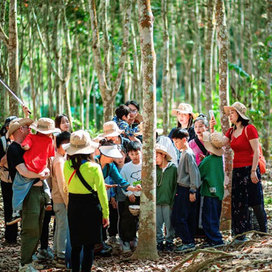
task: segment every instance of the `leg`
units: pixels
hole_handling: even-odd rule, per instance
[[[84,272],[90,272],[93,263],[94,257],[94,246],[90,244],[83,246],[83,256],[82,267],[81,271]]]
[[[109,204],[110,214],[110,225],[108,229],[109,235],[110,237],[113,236],[115,237],[118,232],[117,229],[118,218],[118,214],[117,209],[114,209],[111,204]]]
[[[156,208],[156,236],[157,244],[163,243],[164,239],[163,230],[163,218],[162,207],[164,206],[160,205],[157,205]]]
[[[45,214],[42,228],[42,232],[40,240],[41,244],[41,249],[43,249],[47,250],[48,246],[49,232],[49,224],[51,219],[52,211],[45,211]]]
[[[71,257],[72,271],[75,272],[79,272],[80,270],[80,253],[82,248],[81,244],[80,246],[72,245],[71,253]]]
[[[165,224],[166,230],[166,242],[171,243],[173,243],[174,235],[174,229],[171,223],[171,216],[172,210],[170,206],[168,205],[164,205],[163,207],[162,205],[163,220]]]

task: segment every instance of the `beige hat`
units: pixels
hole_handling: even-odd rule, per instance
[[[63,145],[63,146],[66,151],[68,155],[83,154],[90,154],[94,152],[97,147],[98,149],[99,144],[92,141],[88,132],[81,130],[77,130],[79,131],[76,131],[71,134],[70,143],[68,144]]]
[[[158,152],[166,155],[166,157],[167,161],[171,161],[172,159],[172,158],[168,152],[167,153],[167,148],[164,146],[160,144],[156,144],[155,147],[156,152]]]
[[[172,115],[177,116],[178,112],[186,114],[193,114],[193,109],[191,105],[186,103],[180,103],[178,107],[178,109],[173,109],[172,111]]]
[[[239,102],[236,102],[234,103],[230,106],[224,106],[224,112],[228,115],[229,115],[231,110],[233,110],[237,111],[237,112],[243,119],[248,120],[250,119],[245,115],[247,109],[245,105]]]
[[[123,156],[119,149],[118,150],[118,145],[114,144],[115,145],[108,145],[110,146],[103,145],[105,146],[100,146],[99,149],[102,155],[112,158],[116,159],[123,158]]]
[[[12,120],[9,125],[8,136],[9,137],[17,130],[21,127],[24,126],[30,126],[33,122],[34,121],[29,118],[17,118],[13,120]]]
[[[123,131],[119,129],[116,123],[117,122],[111,121],[107,121],[109,122],[104,123],[103,128],[103,134],[100,134],[99,137],[110,137],[119,136],[122,132],[123,134]]]
[[[223,151],[222,147],[224,146],[224,141],[223,137],[224,137],[222,133],[216,132],[211,133],[207,131],[203,133],[203,137],[204,147],[210,152],[218,156],[222,156],[224,151]]]
[[[59,133],[62,131],[58,128],[55,128],[55,123],[52,119],[48,118],[40,118],[37,122],[33,123],[30,127],[32,129],[43,134]]]

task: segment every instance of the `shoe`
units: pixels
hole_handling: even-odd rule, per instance
[[[171,242],[166,242],[164,250],[168,252],[172,252],[174,249],[174,244]]]
[[[19,268],[19,272],[38,272],[38,270],[33,267],[31,263],[29,264],[21,265],[20,263]]]
[[[130,243],[128,242],[123,242],[122,249],[123,253],[130,253],[131,251],[130,247]]]
[[[22,219],[20,215],[21,214],[15,214],[17,215],[13,215],[10,221],[7,222],[6,225],[12,225],[21,221]]]
[[[135,237],[133,241],[130,241],[130,247],[133,252],[137,247],[138,243],[138,239],[136,236],[136,239]]]
[[[216,248],[220,247],[225,246],[225,243],[223,242],[218,244],[211,242],[206,242],[202,244],[202,248],[210,248],[208,247]]]
[[[159,251],[163,251],[164,250],[164,246],[163,242],[159,242],[157,245],[157,250]]]
[[[66,268],[66,263],[64,258],[60,258],[58,257],[55,262],[54,262],[57,268]]]
[[[250,240],[248,237],[243,237],[241,238],[236,238],[233,243],[234,244],[241,244]]]
[[[54,255],[51,250],[51,249],[48,248],[47,250],[45,249],[39,249],[39,251],[37,255],[38,260],[52,260],[54,259]]]
[[[116,244],[117,242],[117,240],[115,236],[111,236],[110,238],[109,236],[108,243],[111,244]]]
[[[31,265],[33,265],[31,266],[35,268],[33,269],[40,270],[44,269],[44,265],[39,263],[37,262],[39,261],[32,261]]]
[[[175,252],[179,253],[183,253],[187,252],[194,251],[196,248],[194,243],[189,243],[191,244],[183,244],[179,246],[175,249]]]

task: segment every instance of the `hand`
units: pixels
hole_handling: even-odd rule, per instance
[[[142,186],[139,184],[138,183],[135,187],[136,191],[141,191],[142,190]]]
[[[136,200],[135,196],[133,194],[129,196],[128,197],[130,202],[134,203]]]
[[[216,125],[216,121],[214,117],[212,117],[209,122],[210,128],[210,132],[213,133],[214,131],[214,126]]]
[[[106,190],[110,190],[108,189],[116,187],[119,185],[115,184],[110,185],[112,184],[107,184],[105,183]]]
[[[259,179],[258,179],[256,171],[252,171],[251,174],[251,181],[255,184],[257,184],[259,181]]]
[[[0,165],[1,167],[7,164],[7,158],[6,153],[2,158],[0,162]]]
[[[102,221],[103,228],[106,228],[109,224],[109,219],[107,218],[103,218]]]
[[[190,203],[191,202],[195,202],[196,200],[196,193],[192,193],[194,194],[190,193],[189,196]]]
[[[201,162],[205,157],[205,155],[203,154],[199,154],[199,158]]]
[[[117,209],[117,203],[114,197],[112,197],[110,201],[111,204],[114,209]]]
[[[25,118],[29,118],[29,115],[30,111],[28,107],[24,105],[23,108],[22,107],[25,117]]]
[[[50,170],[47,168],[46,168],[40,173],[39,174],[39,178],[42,180],[47,179],[50,175]]]
[[[139,184],[138,183],[135,187],[131,186],[128,186],[127,189],[129,191],[136,192],[137,191],[141,191],[142,189],[141,185]]]

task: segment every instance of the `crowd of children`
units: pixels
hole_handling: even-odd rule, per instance
[[[57,266],[62,267],[66,265],[76,271],[81,267],[89,271],[92,265],[94,252],[107,256],[111,253],[111,245],[119,242],[122,253],[129,253],[137,247],[137,234],[139,217],[130,210],[131,205],[140,205],[141,191],[142,149],[139,125],[142,119],[139,113],[139,105],[134,101],[130,101],[116,109],[114,119],[103,124],[103,133],[92,141],[85,131],[77,131],[70,135],[69,121],[66,115],[58,115],[54,122],[48,118],[40,118],[34,125],[29,118],[22,119],[10,117],[5,124],[6,142],[10,143],[10,138],[15,140],[7,153],[7,160],[13,183],[13,213],[5,211],[6,231],[6,240],[8,241],[8,233],[23,217],[22,234],[28,237],[29,233],[24,227],[26,215],[24,209],[35,186],[42,187],[41,195],[46,199],[33,204],[45,205],[45,210],[50,210],[52,202],[55,215],[54,245],[55,261]],[[172,110],[172,114],[177,117],[177,127],[173,128],[168,136],[158,136],[156,147],[156,216],[157,250],[162,251],[188,252],[196,248],[195,238],[199,229],[203,230],[205,237],[204,246],[211,247],[223,246],[224,242],[219,229],[224,186],[223,149],[227,142],[226,138],[238,137],[235,126],[239,128],[239,118],[229,120],[235,124],[234,129],[225,136],[218,132],[212,131],[216,120],[210,119],[211,132],[209,132],[209,122],[204,113],[194,118],[192,105],[181,103],[178,108]],[[39,239],[45,236],[45,250],[42,246],[38,256],[48,258],[48,226],[51,215],[43,222],[43,232],[37,231],[31,250],[23,251],[26,244],[22,243],[22,259],[19,271],[37,271],[29,258],[35,253]],[[254,173],[249,177],[255,185],[260,179],[257,165],[252,165],[252,159],[255,155],[256,135],[254,128],[248,127],[249,147],[252,145],[250,169],[257,171],[258,181]],[[261,189],[257,184],[260,195],[254,206],[259,223],[266,232],[266,222]],[[6,150],[2,140],[1,153],[1,166],[5,165],[5,156]],[[245,120],[244,108],[232,106],[229,110],[237,111]],[[3,199],[7,199],[5,194],[10,194],[2,183]],[[45,180],[51,173],[50,190]],[[14,147],[20,154],[19,159],[14,158]],[[40,209],[39,220],[44,217],[44,209]],[[183,242],[179,245],[173,242],[177,237]],[[236,226],[232,232],[236,235],[240,231]],[[34,129],[38,134],[30,134],[30,128]],[[101,223],[94,224],[94,217]],[[37,224],[36,228],[41,228],[41,223]],[[102,212],[97,205],[102,205]],[[6,207],[11,204],[5,201]],[[87,221],[88,213],[90,217]]]

